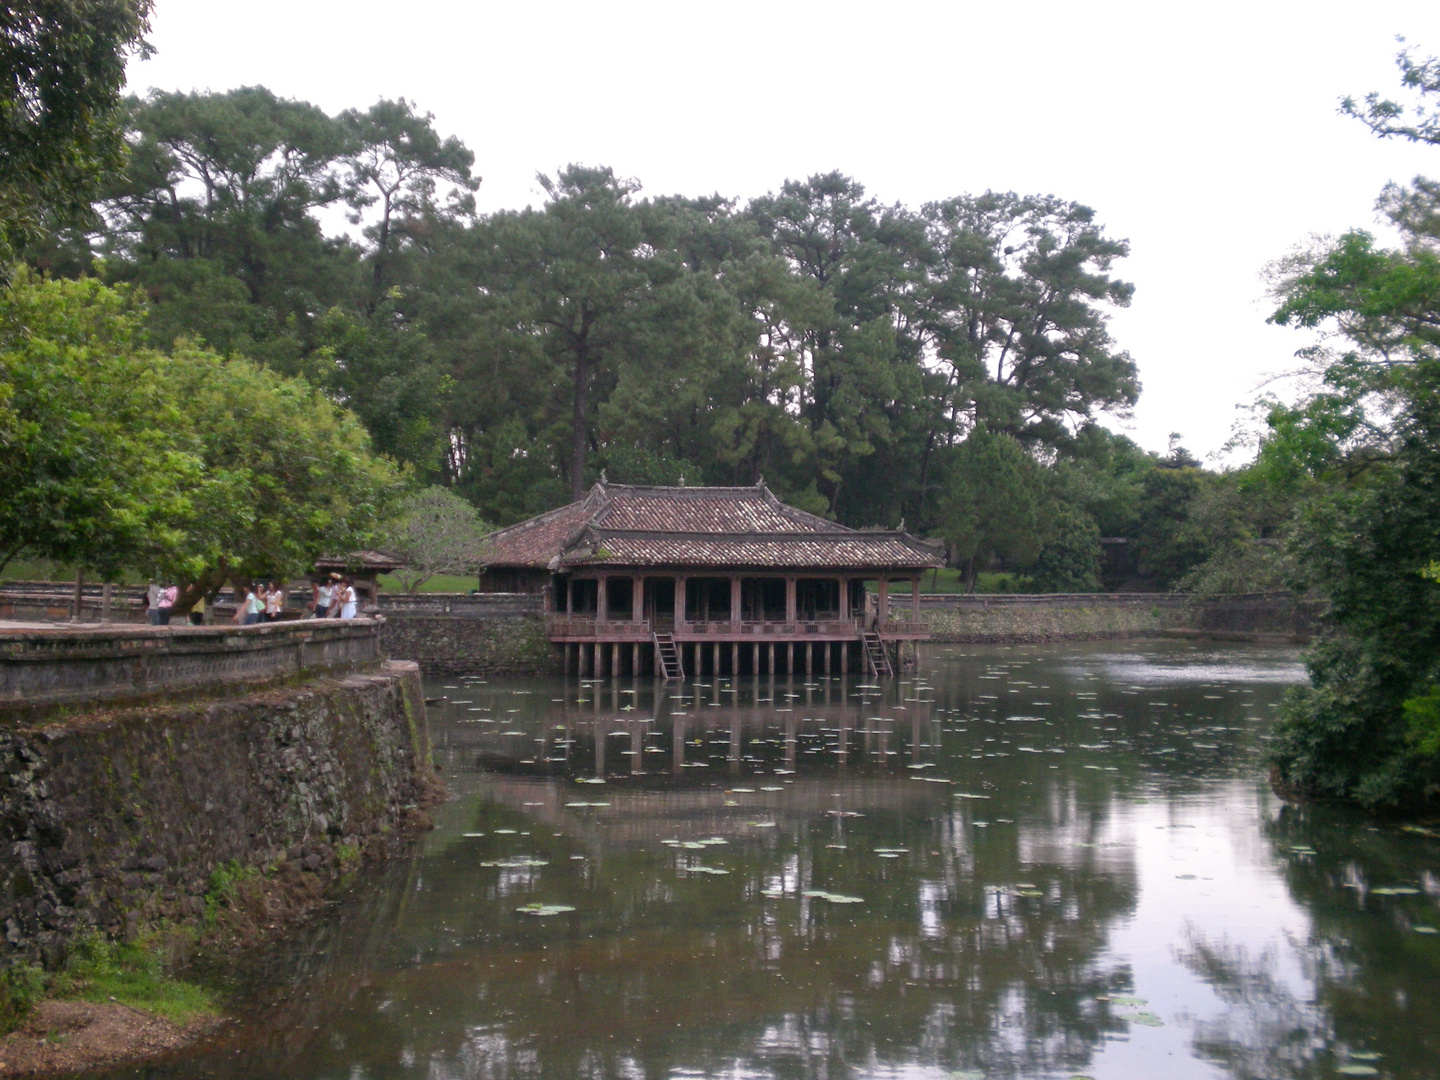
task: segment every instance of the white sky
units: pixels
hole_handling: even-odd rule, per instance
[[[1381,141],[1335,111],[1343,94],[1398,93],[1394,36],[1402,33],[1426,55],[1440,51],[1440,5],[1412,0],[1215,3],[933,2],[603,3],[377,2],[157,0],[151,60],[130,67],[131,89],[222,89],[258,84],[333,112],[403,95],[434,114],[439,131],[460,136],[476,154],[482,211],[544,201],[533,175],[578,160],[640,179],[647,193],[750,197],[776,188],[785,179],[840,168],[882,201],[911,204],[987,189],[1053,194],[1092,205],[1111,235],[1130,239],[1133,251],[1118,273],[1138,286],[1134,304],[1114,318],[1113,333],[1138,362],[1144,389],[1133,418],[1111,423],[1151,449],[1162,449],[1173,430],[1200,456],[1216,452],[1266,376],[1289,369],[1301,336],[1267,324],[1262,267],[1312,235],[1375,225],[1374,199],[1385,182],[1440,172],[1440,150]]]

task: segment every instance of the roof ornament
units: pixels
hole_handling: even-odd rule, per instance
[[[905,518],[902,516],[899,523],[897,531],[901,532],[901,533],[905,532]]]
[[[602,468],[599,478],[600,484],[603,486],[608,484],[607,473],[606,469]]]
[[[683,472],[679,474],[679,486],[683,488],[686,486],[686,482],[684,473]]]
[[[765,482],[762,474],[757,474],[757,480],[755,486],[758,488],[765,488]]]

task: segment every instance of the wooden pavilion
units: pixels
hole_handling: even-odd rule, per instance
[[[549,638],[563,649],[566,672],[591,675],[825,674],[855,670],[890,675],[904,645],[929,637],[917,610],[921,574],[944,563],[941,548],[901,531],[853,530],[781,503],[762,482],[752,487],[645,487],[599,483],[580,501],[490,534],[485,543],[480,590],[544,592]],[[892,611],[888,585],[897,579],[911,582],[908,618]]]

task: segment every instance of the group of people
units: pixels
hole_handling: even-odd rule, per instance
[[[313,584],[310,608],[313,618],[354,619],[358,613],[358,599],[351,578],[332,573],[328,579]],[[286,604],[286,591],[279,582],[257,582],[246,588],[244,600],[236,607],[235,622],[241,626],[279,620]]]
[[[178,598],[178,588],[174,584],[162,585],[153,580],[148,585],[145,596],[145,611],[149,624],[155,626],[168,625],[175,604]]]

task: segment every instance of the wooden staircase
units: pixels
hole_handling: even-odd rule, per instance
[[[656,632],[653,636],[657,666],[663,680],[684,679],[684,674],[680,652],[672,634]]]
[[[872,631],[865,631],[862,636],[865,660],[867,668],[873,676],[878,677],[882,676],[893,677],[894,673],[887,651],[878,635]]]

